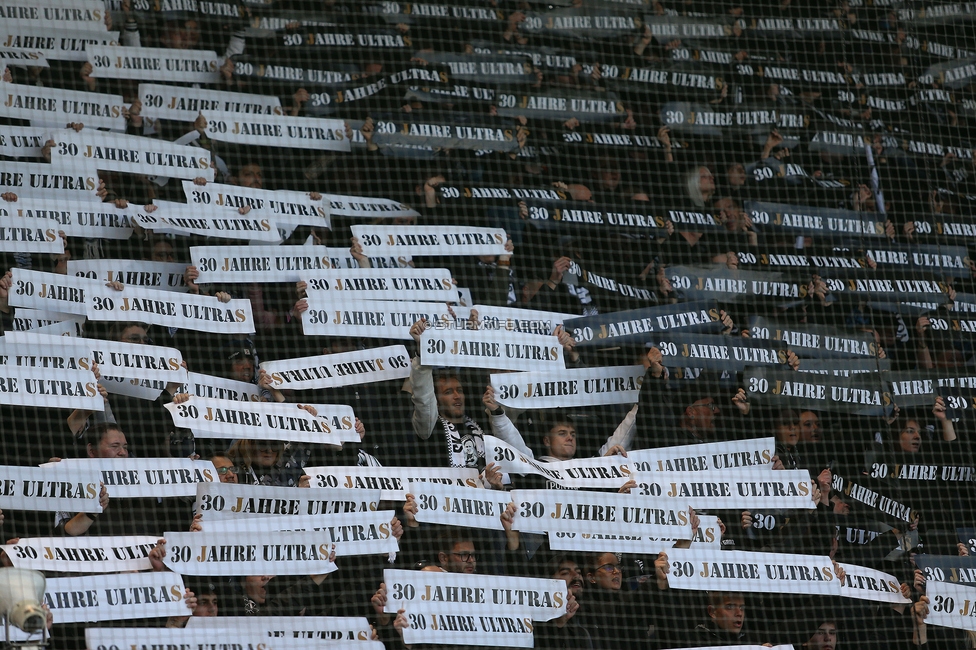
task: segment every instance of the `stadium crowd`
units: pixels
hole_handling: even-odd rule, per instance
[[[88,338],[178,348],[189,371],[249,385],[263,402],[352,405],[360,444],[200,437],[174,423],[171,407],[194,399],[187,384],[161,382],[138,394],[121,392],[99,376],[103,412],[0,402],[3,464],[31,467],[63,458],[192,458],[212,461],[222,484],[318,488],[304,468],[334,466],[475,468],[491,490],[566,488],[540,474],[503,473],[487,454],[484,436],[493,435],[542,465],[653,448],[775,438],[772,470],[807,470],[814,509],[692,511],[692,539],[675,541],[676,548],[697,548],[699,517],[716,516],[721,550],[809,554],[895,576],[904,603],[821,595],[674,589],[669,554],[551,550],[546,536],[513,529],[515,502],[500,514],[500,531],[419,522],[416,498],[390,504],[397,554],[339,557],[335,574],[184,576],[188,615],[211,616],[364,616],[387,648],[402,647],[408,616],[384,611],[389,592],[382,571],[393,568],[470,574],[564,579],[569,596],[564,616],[534,626],[534,647],[594,649],[786,644],[816,650],[859,648],[976,648],[975,633],[927,624],[930,574],[915,563],[920,554],[965,563],[976,538],[972,436],[974,337],[968,318],[976,309],[973,206],[976,199],[976,38],[972,3],[773,0],[434,0],[430,2],[250,0],[105,0],[104,23],[124,47],[212,52],[219,56],[210,84],[161,76],[174,95],[210,90],[276,99],[272,117],[343,120],[335,139],[348,141],[350,150],[275,147],[226,141],[195,103],[189,121],[160,117],[142,88],[153,77],[99,74],[97,61],[35,46],[15,19],[4,44],[0,139],[28,126],[58,129],[23,155],[1,148],[0,208],[69,196],[58,191],[17,191],[3,173],[58,165],[61,128],[81,136],[98,129],[80,115],[57,124],[8,111],[17,88],[30,87],[122,96],[125,135],[182,144],[209,154],[214,179],[188,176],[193,185],[295,191],[332,207],[328,222],[291,224],[279,245],[340,247],[354,268],[448,269],[463,298],[450,320],[410,319],[398,337],[306,335],[312,293],[307,282],[201,282],[190,248],[247,243],[186,232],[157,232],[127,218],[128,238],[66,237],[63,255],[3,248],[0,308],[4,333],[34,329],[18,321],[16,269],[68,275],[77,261],[128,260],[133,267],[178,263],[185,294],[251,302],[253,333],[225,334],[127,321],[87,320],[76,333]],[[637,400],[532,410],[510,408],[486,370],[423,365],[421,338],[430,327],[481,328],[478,306],[527,310],[525,320],[545,320],[569,371],[642,364]],[[149,556],[154,570],[167,572],[165,532],[208,529],[192,497],[117,499],[102,485],[100,514],[6,509],[4,538],[149,535],[161,540]],[[409,378],[296,391],[277,385],[262,363],[402,344],[412,352]],[[360,225],[504,228],[506,254],[394,258],[369,253],[350,229]],[[182,181],[112,167],[86,193],[118,214],[165,214],[173,202],[194,204]],[[910,518],[891,516],[843,486],[853,480],[912,508]],[[792,380],[834,393],[863,390],[864,402],[768,391]],[[54,612],[53,646],[84,647],[84,623],[59,623]],[[390,199],[397,217],[338,209],[358,197]],[[185,617],[100,622],[107,626],[185,627]],[[683,306],[705,318],[696,325],[664,325]],[[15,57],[43,49],[44,66]],[[912,382],[935,382],[920,394],[904,387]],[[637,481],[623,479],[619,491],[636,493]],[[79,27],[52,21],[51,34]]]

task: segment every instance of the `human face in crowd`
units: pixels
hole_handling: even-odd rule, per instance
[[[264,604],[266,600],[266,584],[275,576],[265,575],[260,576],[246,576],[244,582],[244,590],[247,596],[258,604]]]
[[[277,461],[280,450],[280,444],[273,441],[257,441],[255,444],[255,450],[253,462],[257,467],[269,468],[274,466]]]
[[[734,163],[728,167],[727,172],[728,181],[731,186],[736,187],[743,186],[747,180],[745,167],[740,163]]]
[[[238,478],[236,472],[236,468],[232,461],[228,458],[223,456],[216,456],[211,459],[217,471],[220,483],[230,483],[234,484],[238,483]]]
[[[804,646],[809,650],[836,650],[837,640],[837,629],[835,624],[831,622],[824,622],[818,629]]]
[[[799,417],[800,440],[804,442],[820,442],[822,439],[820,421],[818,415],[811,411],[804,411]]]
[[[739,632],[744,624],[745,605],[743,597],[738,594],[727,594],[721,606],[709,605],[708,612],[716,627],[721,630],[731,632]]]
[[[909,420],[901,431],[899,437],[899,446],[901,450],[906,452],[915,453],[920,450],[921,442],[920,427],[918,422],[914,420]]]
[[[469,541],[465,541],[455,543],[450,553],[446,554],[442,552],[439,556],[440,563],[447,572],[472,574],[476,572],[476,567],[477,563],[475,549],[473,542]]]
[[[260,165],[256,164],[249,164],[242,167],[237,177],[237,185],[243,187],[257,189],[263,189],[263,174]]]
[[[215,617],[218,615],[217,594],[203,594],[197,595],[197,606],[193,613],[193,616],[206,617]]]
[[[179,23],[173,23],[168,25],[161,39],[164,47],[175,49],[192,49],[198,44],[200,37],[200,32],[198,23],[194,20],[189,20]]]
[[[439,415],[451,421],[456,422],[463,420],[465,412],[465,396],[461,382],[456,378],[451,377],[444,379],[440,379],[436,382],[435,389]]]
[[[97,447],[88,446],[88,456],[91,458],[128,458],[129,456],[125,435],[120,431],[116,429],[108,429],[99,442]]]
[[[563,560],[559,565],[556,571],[552,576],[553,579],[560,579],[566,582],[568,591],[574,595],[578,600],[583,590],[583,586],[582,572],[576,562],[569,560]]]
[[[244,356],[239,357],[231,360],[231,374],[230,379],[250,383],[254,378],[254,363],[252,358]]]
[[[561,422],[552,427],[548,435],[543,439],[543,443],[549,451],[549,455],[554,457],[559,460],[570,460],[574,458],[577,444],[575,427],[571,423]]]
[[[175,261],[175,254],[173,246],[169,241],[158,241],[153,244],[151,255],[152,261],[159,262],[171,262]]]
[[[126,328],[122,331],[120,338],[120,342],[125,342],[139,344],[151,344],[151,339],[148,335],[147,331],[142,326],[134,325]]]
[[[622,583],[622,574],[617,557],[612,553],[604,553],[599,556],[596,562],[596,566],[592,573],[588,573],[588,577],[591,583],[599,588],[609,590],[620,590]]]
[[[714,177],[710,170],[706,167],[699,167],[699,183],[701,191],[703,195],[709,195],[715,191],[715,184]]]
[[[798,424],[792,423],[784,423],[777,426],[775,432],[776,441],[789,446],[795,446],[799,440],[800,434],[800,430]]]
[[[685,418],[694,430],[701,431],[713,431],[715,427],[715,416],[722,413],[712,397],[697,400],[685,409]]]
[[[608,167],[600,170],[599,175],[599,183],[602,188],[611,191],[616,189],[620,183],[621,177],[620,170],[612,167]]]

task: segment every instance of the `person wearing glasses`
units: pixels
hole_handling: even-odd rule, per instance
[[[238,469],[231,458],[225,455],[215,455],[210,458],[217,472],[218,478],[221,483],[225,483],[238,484]]]
[[[592,553],[587,559],[585,573],[585,587],[580,597],[579,624],[589,632],[594,648],[614,648],[626,649],[647,647],[650,629],[648,616],[652,613],[646,591],[632,591],[625,586],[620,561],[615,553]]]
[[[473,574],[477,572],[477,556],[473,540],[459,532],[454,534],[444,535],[441,548],[437,555],[437,564],[447,572]]]

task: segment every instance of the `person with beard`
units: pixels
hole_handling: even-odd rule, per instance
[[[551,621],[535,623],[535,647],[544,649],[593,650],[594,646],[589,633],[581,624],[579,618],[579,603],[584,587],[581,568],[573,559],[566,555],[560,555],[552,558],[548,563],[548,577],[566,581],[568,598],[566,614]]]
[[[455,374],[440,374],[435,378],[432,368],[421,364],[419,355],[412,360],[410,380],[412,388],[413,413],[412,422],[414,432],[419,439],[427,442],[429,461],[432,466],[477,468],[484,465],[484,450],[483,431],[480,425],[465,413],[465,394],[460,380]],[[410,329],[410,334],[419,347],[422,333],[430,325],[425,319],[420,319]]]

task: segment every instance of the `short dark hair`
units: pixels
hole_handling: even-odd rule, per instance
[[[89,445],[93,448],[97,448],[100,443],[107,433],[111,431],[117,431],[125,435],[119,425],[113,422],[103,422],[88,428],[85,432],[85,438],[86,446]]]
[[[437,538],[437,553],[443,553],[448,554],[452,553],[455,546],[460,543],[467,542],[474,543],[473,535],[462,529],[450,528],[440,532]]]

